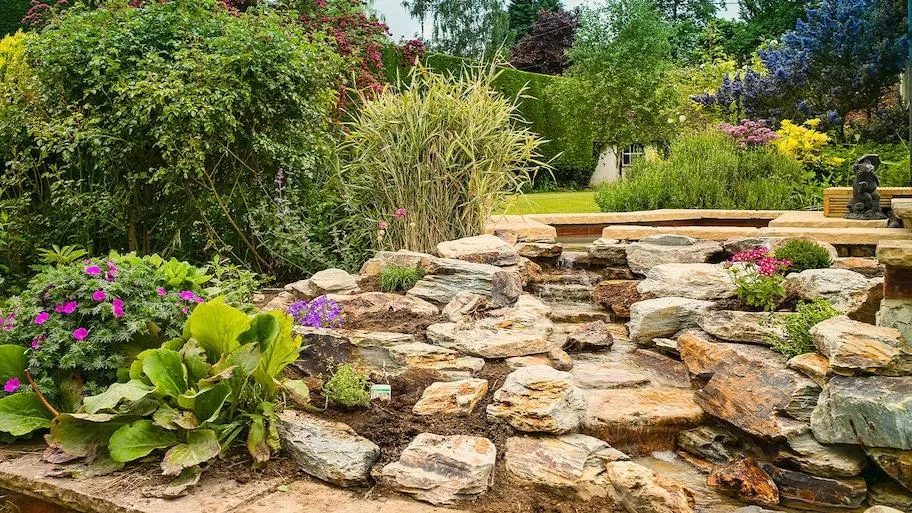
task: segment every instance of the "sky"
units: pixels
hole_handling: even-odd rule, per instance
[[[402,0],[373,0],[372,3],[379,16],[389,25],[393,40],[408,39],[420,34],[420,25],[418,21],[410,17],[402,4]],[[732,1],[726,1],[726,9],[720,13],[721,17],[731,19],[737,18],[738,14],[737,2]],[[563,0],[564,8],[571,9],[580,5],[593,3],[599,0]]]

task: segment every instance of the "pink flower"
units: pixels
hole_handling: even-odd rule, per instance
[[[388,224],[387,221],[383,220],[382,220],[378,222],[378,229],[381,230],[385,230],[388,228]]]
[[[113,314],[116,318],[120,318],[124,316],[124,312],[123,308],[125,303],[119,298],[115,298],[112,302],[112,308]]]
[[[88,335],[89,333],[87,329],[83,327],[80,327],[72,332],[72,336],[75,340],[80,341],[84,340]]]
[[[197,297],[195,293],[189,290],[184,290],[179,293],[179,297],[184,300],[187,301],[194,301],[198,298]]]
[[[79,304],[75,301],[69,301],[71,302],[62,303],[55,306],[55,312],[59,313],[68,314],[72,314],[77,308]]]
[[[182,313],[187,314],[189,313],[189,307],[185,306],[181,308]]]
[[[37,350],[39,346],[40,342],[42,342],[46,339],[46,335],[39,335],[41,336],[37,336],[32,339],[31,344],[32,349]]]
[[[407,212],[405,208],[396,208],[395,215],[398,219],[399,218],[405,217]]]
[[[48,321],[50,317],[50,314],[46,312],[43,311],[36,315],[36,316],[34,320],[34,324],[38,325],[42,325]]]
[[[85,272],[90,275],[93,276],[98,276],[102,273],[101,269],[97,266],[89,266],[85,268]]]
[[[167,291],[163,288],[162,287],[158,287],[156,290],[158,295],[163,297],[163,296],[167,295]]]
[[[4,391],[8,393],[12,393],[16,392],[19,388],[21,384],[19,378],[13,377],[7,380],[4,386]]]
[[[107,296],[106,292],[102,290],[98,290],[93,293],[92,298],[94,301],[99,302],[105,300]]]

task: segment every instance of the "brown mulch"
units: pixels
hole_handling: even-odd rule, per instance
[[[396,461],[404,448],[420,433],[427,432],[443,435],[467,435],[485,437],[497,446],[498,456],[493,488],[476,500],[459,503],[455,507],[480,513],[605,513],[613,511],[609,502],[596,500],[587,503],[573,496],[562,496],[512,478],[506,470],[503,460],[506,439],[519,433],[504,422],[488,422],[484,409],[491,403],[493,394],[502,384],[509,370],[505,363],[489,363],[475,376],[489,381],[489,391],[470,416],[420,416],[412,413],[413,406],[420,398],[425,388],[435,381],[432,375],[413,371],[390,380],[393,395],[390,403],[375,403],[369,409],[352,411],[328,410],[320,415],[346,424],[381,447],[381,455],[374,468],[375,472],[390,462]],[[374,496],[391,496],[399,494],[385,489],[374,490]]]

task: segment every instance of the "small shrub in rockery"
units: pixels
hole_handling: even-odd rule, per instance
[[[783,285],[783,273],[791,265],[790,261],[770,256],[767,249],[762,247],[734,254],[727,264],[729,273],[737,288],[736,293],[738,298],[750,307],[759,308],[766,311],[773,311],[786,297],[786,292]]]
[[[785,339],[773,340],[772,349],[791,357],[812,352],[816,350],[810,335],[810,330],[817,324],[840,314],[840,312],[833,307],[831,302],[821,297],[810,301],[802,301],[797,304],[795,313],[784,318],[782,323],[787,335]]]
[[[775,257],[779,259],[787,260],[792,263],[789,268],[789,272],[799,272],[810,269],[816,269],[827,268],[831,266],[833,262],[832,256],[825,248],[810,240],[802,239],[792,239],[787,241],[775,250]]]

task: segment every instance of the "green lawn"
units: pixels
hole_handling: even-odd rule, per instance
[[[596,203],[593,191],[576,192],[532,193],[513,197],[507,207],[505,213],[510,214],[573,213],[591,213],[600,212]]]

